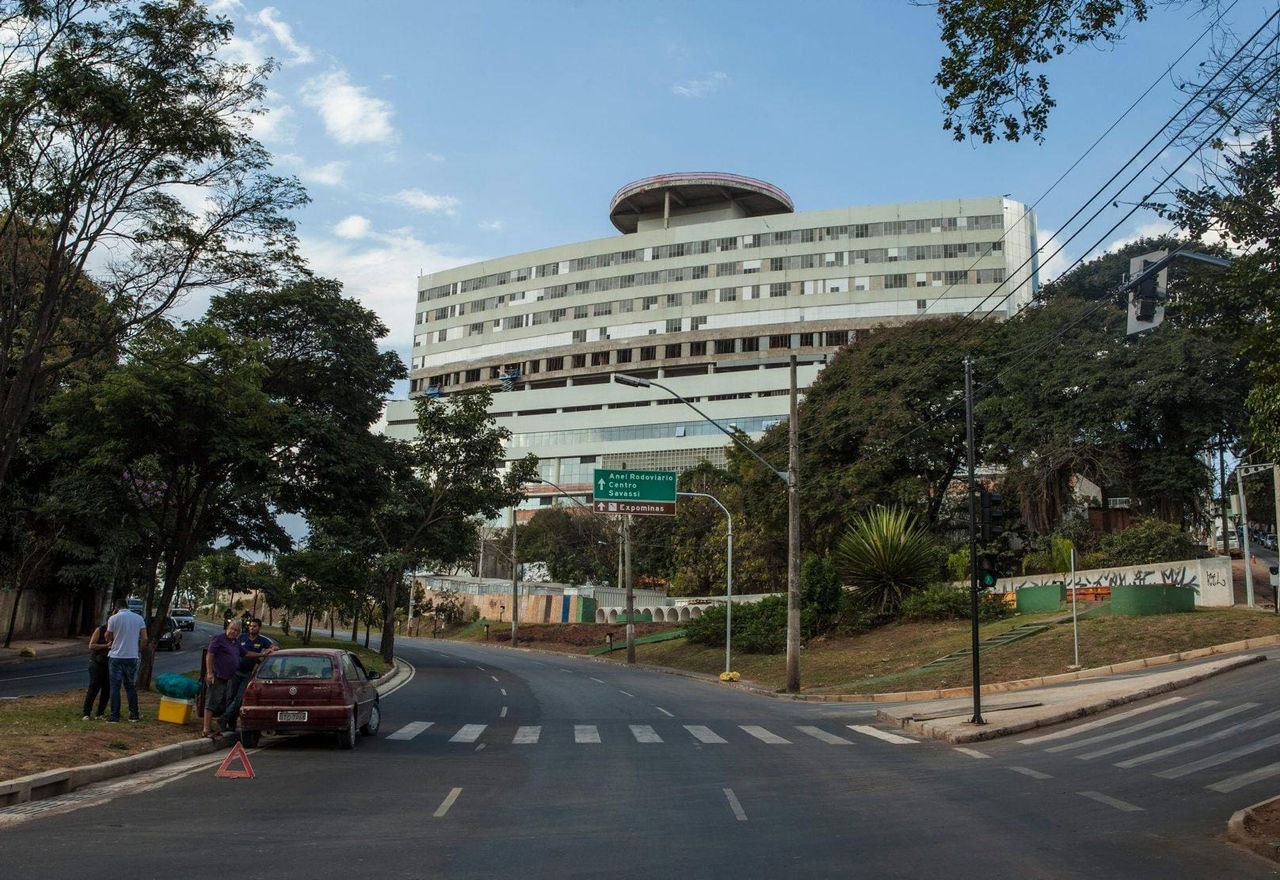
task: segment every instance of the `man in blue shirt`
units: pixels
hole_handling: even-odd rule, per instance
[[[257,617],[249,619],[248,630],[239,636],[238,642],[242,651],[234,682],[235,686],[234,695],[229,701],[226,709],[219,719],[220,726],[225,730],[235,730],[238,713],[248,681],[252,676],[262,658],[276,650],[278,646],[272,639],[260,633],[262,621]]]

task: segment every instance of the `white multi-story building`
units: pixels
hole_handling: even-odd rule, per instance
[[[486,385],[496,389],[491,414],[513,434],[508,450],[511,460],[535,452],[545,478],[574,492],[588,488],[595,468],[685,469],[705,458],[722,465],[727,439],[720,431],[659,388],[636,388],[611,383],[614,372],[659,380],[720,423],[756,436],[788,415],[789,359],[796,354],[800,392],[810,384],[830,354],[884,323],[951,314],[1011,314],[1033,297],[1037,283],[1035,218],[1023,205],[1002,196],[796,212],[788,195],[766,182],[722,173],[663,174],[627,185],[612,198],[609,216],[620,235],[499,258],[419,277],[410,396],[450,394]],[[397,401],[388,410],[388,434],[405,437],[415,425],[411,401]]]

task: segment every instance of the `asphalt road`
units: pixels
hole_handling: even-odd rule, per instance
[[[29,820],[0,828],[0,873],[32,880],[96,873],[143,878],[224,873],[277,878],[870,877],[1270,877],[1276,866],[1218,840],[1232,811],[1275,793],[1280,725],[1280,688],[1267,662],[1135,707],[1146,711],[1093,729],[1079,722],[1054,730],[966,749],[902,737],[874,720],[872,707],[858,704],[810,704],[762,698],[704,681],[583,659],[427,640],[406,640],[398,647],[415,671],[385,699],[382,733],[343,753],[329,737],[298,738],[252,752],[254,779],[219,779],[207,760],[187,773],[157,771],[39,808]],[[1221,754],[1261,742],[1270,743],[1228,761]],[[1174,756],[1146,757],[1174,745],[1184,748]],[[1213,759],[1219,762],[1195,771],[1184,767]],[[1252,782],[1238,782],[1248,772],[1265,774]]]
[[[85,640],[85,654],[32,660],[8,665],[0,665],[0,699],[88,687],[87,636]],[[210,639],[219,629],[216,625],[197,621],[195,631],[183,632],[181,649],[177,651],[156,651],[153,674],[168,672],[183,673],[199,669],[202,651]]]

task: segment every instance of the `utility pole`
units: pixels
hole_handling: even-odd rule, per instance
[[[511,535],[512,599],[511,638],[512,646],[516,647],[518,642],[519,598],[518,592],[517,559],[516,510],[514,504],[511,508],[511,517],[510,521]]]
[[[973,409],[972,358],[967,355],[964,360],[965,377],[967,463],[967,483],[969,518],[969,540],[971,584],[971,636],[973,715],[970,720],[972,724],[985,724],[981,714],[979,643],[979,593],[978,588],[975,483],[975,438]]]
[[[797,358],[794,353],[790,357],[790,397],[788,435],[789,458],[787,476],[788,506],[788,597],[786,663],[788,692],[795,693],[800,690],[800,578],[799,485]]]
[[[634,597],[634,586],[632,564],[631,531],[631,514],[625,514],[623,520],[626,594],[625,598],[627,621],[626,631],[627,637],[627,663],[632,664],[636,663],[635,648],[635,631],[634,618],[635,614]]]

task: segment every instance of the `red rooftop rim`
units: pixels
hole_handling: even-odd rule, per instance
[[[736,204],[749,216],[793,213],[795,209],[791,198],[779,188],[767,182],[740,175],[717,172],[684,172],[655,175],[635,181],[621,188],[613,197],[610,204],[610,219],[618,230],[624,233],[636,232],[641,217],[662,212],[668,196],[673,210],[684,211],[724,203]]]

